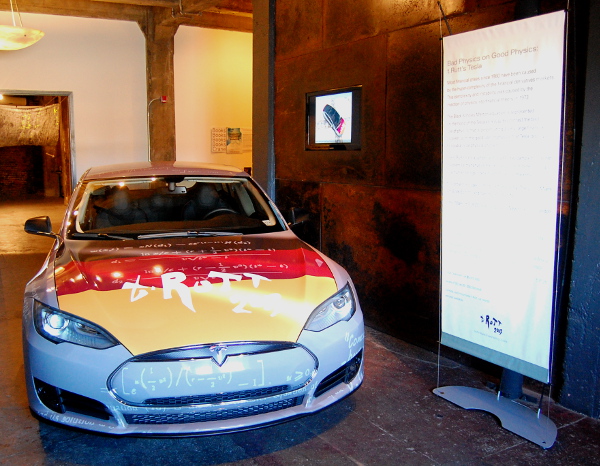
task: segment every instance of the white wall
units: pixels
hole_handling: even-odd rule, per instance
[[[0,51],[0,93],[7,90],[53,92],[72,92],[75,172],[76,179],[90,166],[122,162],[147,160],[147,126],[145,40],[139,26],[134,22],[29,14],[22,14],[23,26],[42,30],[47,34],[36,45],[17,51]],[[240,167],[251,166],[251,153],[237,154],[212,154],[210,144],[210,128],[215,127],[252,127],[252,34],[181,26],[175,37],[175,91],[177,159],[230,164]],[[9,12],[0,12],[0,24],[13,24]]]
[[[175,55],[174,59],[175,81],[175,100],[177,160],[219,163],[242,167],[251,167],[252,159],[251,152],[239,154],[211,153],[211,127],[234,127],[251,128],[252,122],[252,34],[237,32],[181,26],[175,37]]]
[[[72,92],[75,170],[77,179],[91,165],[147,160],[145,50],[144,36],[136,23],[130,22],[43,15],[22,14],[23,26],[44,30],[46,35],[36,45],[17,51],[0,51],[0,92],[7,90],[54,92]],[[0,12],[0,24],[12,24],[10,13]]]

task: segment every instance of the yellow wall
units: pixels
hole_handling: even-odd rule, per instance
[[[220,127],[238,127],[251,129],[252,123],[252,34],[211,29],[203,29],[183,26],[178,29],[175,39],[175,49],[174,66],[175,71],[176,129],[177,160],[209,162],[233,165],[242,168],[251,166],[252,155],[249,151],[239,154],[211,153],[211,128]]]

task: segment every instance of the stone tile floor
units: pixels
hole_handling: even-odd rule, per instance
[[[561,465],[600,464],[600,421],[572,412],[550,401],[544,404],[544,411],[558,426],[557,442],[547,451],[503,429],[492,415],[480,411],[464,410],[432,394],[439,378],[442,385],[466,385],[486,390],[487,375],[372,329],[367,329],[365,358],[366,376],[362,387],[354,394],[320,413],[263,429],[217,436],[167,439],[137,438],[116,438],[62,428],[34,418],[28,409],[23,382],[23,362],[21,352],[20,314],[23,286],[40,268],[52,240],[25,234],[21,227],[28,217],[50,214],[56,232],[64,207],[61,201],[0,202],[0,352],[3,356],[0,360],[0,464],[13,465],[218,465],[294,465],[298,464],[353,465]]]

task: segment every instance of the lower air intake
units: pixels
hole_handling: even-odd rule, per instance
[[[303,396],[293,398],[254,406],[203,412],[180,413],[134,414],[125,414],[124,416],[127,423],[132,424],[160,425],[169,424],[182,424],[200,422],[218,421],[245,417],[268,413],[277,411],[300,405],[303,400]]]
[[[349,383],[358,374],[362,360],[362,349],[355,357],[332,373],[325,377],[318,386],[314,394],[315,398],[319,396],[342,383]]]
[[[61,414],[69,412],[76,413],[104,420],[109,420],[112,415],[106,406],[99,402],[93,399],[64,390],[46,383],[36,378],[34,381],[37,395],[42,403],[51,410]]]
[[[290,386],[285,385],[281,386],[269,387],[261,389],[234,392],[191,396],[175,397],[150,398],[144,401],[144,404],[150,406],[183,406],[199,404],[214,404],[234,401],[258,399],[283,393],[290,390]]]

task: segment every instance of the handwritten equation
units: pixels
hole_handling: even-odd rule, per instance
[[[190,397],[238,392],[242,390],[253,390],[265,387],[278,387],[286,386],[290,390],[306,386],[315,375],[315,362],[312,356],[301,347],[291,349],[252,354],[235,354],[225,358],[221,365],[215,363],[214,358],[187,359],[181,360],[168,360],[157,362],[129,362],[120,368],[110,382],[110,388],[122,399],[134,403],[143,403],[149,398],[172,397]],[[226,353],[228,349],[225,345],[220,351]]]

